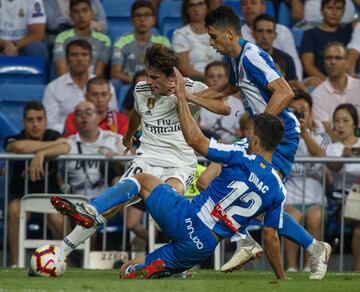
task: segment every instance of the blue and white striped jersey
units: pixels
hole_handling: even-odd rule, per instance
[[[266,87],[269,83],[279,78],[282,78],[282,75],[277,68],[269,54],[254,44],[249,42],[244,39],[240,39],[240,45],[242,49],[238,57],[234,58],[227,58],[231,69],[230,70],[229,82],[238,88],[243,98],[244,106],[251,116],[264,112],[273,93]],[[284,122],[286,133],[286,135],[290,135],[293,133],[300,133],[299,123],[296,118],[290,110],[286,108],[278,115]]]
[[[219,144],[213,138],[210,143],[207,158],[212,161],[222,164],[222,170],[219,176],[214,179],[207,189],[191,200],[199,217],[206,226],[218,234],[223,237],[232,237],[234,234],[243,233],[250,220],[261,214],[265,213],[263,225],[269,227],[278,228],[282,228],[282,216],[283,206],[286,195],[286,191],[282,183],[280,178],[274,168],[260,156],[256,155],[248,155],[246,152],[248,144],[244,139],[231,145]]]

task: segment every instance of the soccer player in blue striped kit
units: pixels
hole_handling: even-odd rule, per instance
[[[292,112],[286,107],[293,96],[293,92],[276,67],[270,55],[257,46],[243,39],[241,35],[240,19],[231,7],[221,6],[207,14],[205,22],[210,38],[209,44],[220,53],[227,56],[230,66],[230,72],[229,83],[210,88],[196,95],[208,98],[222,98],[229,95],[240,93],[246,110],[251,116],[264,112],[280,117],[284,121],[285,127],[284,138],[274,152],[272,163],[285,182],[290,172],[298,144],[300,131],[298,121]],[[284,226],[279,230],[279,234],[288,238],[303,247],[311,256],[311,270],[310,279],[322,279],[326,273],[327,263],[332,249],[329,244],[317,241],[304,229],[288,214],[284,212]],[[228,272],[243,266],[248,261],[257,257],[262,251],[261,247],[248,233],[246,237],[236,235],[232,240],[237,242],[238,247],[234,255],[226,264],[221,267],[221,271]]]

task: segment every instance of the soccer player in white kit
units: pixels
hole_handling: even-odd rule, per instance
[[[196,167],[197,160],[193,150],[187,144],[182,133],[177,112],[175,89],[175,76],[173,68],[178,66],[178,60],[173,50],[161,45],[154,45],[146,51],[145,60],[147,76],[147,82],[140,82],[136,85],[134,93],[135,100],[134,107],[130,115],[128,132],[124,135],[123,144],[129,150],[132,143],[132,137],[141,123],[143,134],[141,138],[141,146],[138,150],[136,156],[124,177],[129,177],[141,172],[153,174],[170,185],[180,194],[184,194],[187,186],[191,183],[193,173]],[[191,94],[207,88],[203,83],[186,79],[185,83],[193,116],[197,117],[201,106],[218,113],[229,114],[231,109],[222,99],[205,99]],[[64,240],[60,247],[67,255],[95,232],[98,226],[86,229],[78,225]],[[77,221],[76,215],[60,206],[57,198],[52,201],[53,205],[63,214],[72,216]],[[102,224],[117,211],[113,208],[105,216],[99,216]],[[106,191],[107,192],[116,192],[116,185]]]

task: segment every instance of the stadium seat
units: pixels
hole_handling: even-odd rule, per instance
[[[6,116],[3,112],[0,112],[0,147],[2,151],[4,149],[4,145],[5,139],[7,136],[14,135],[18,134],[19,131],[18,130],[11,122]],[[0,164],[4,162],[0,160]],[[1,193],[1,189],[0,187],[0,191]]]
[[[130,19],[131,15],[131,8],[135,0],[103,0],[102,2],[107,18],[117,18],[121,17],[125,18],[126,17]]]
[[[241,10],[240,1],[236,0],[225,0],[224,3],[225,6],[229,6],[233,7],[235,11],[236,11],[238,15],[241,15]]]
[[[294,37],[296,47],[298,51],[299,52],[301,44],[302,37],[305,30],[297,27],[293,27],[291,30]]]
[[[108,22],[108,27],[107,34],[110,38],[113,44],[114,44],[116,40],[124,34],[126,33],[133,32],[134,28],[132,24],[132,23],[125,19],[120,19],[114,20],[116,19],[113,20]]]
[[[0,56],[0,83],[2,84],[6,83],[25,84],[45,84],[46,80],[46,71],[44,62],[41,57],[34,57],[20,56],[14,57]]]
[[[168,21],[175,18],[177,21],[181,20],[181,11],[182,1],[161,1],[159,6],[158,13],[157,18],[158,16],[157,22],[158,20],[158,28],[159,26],[161,32],[163,32],[163,28],[162,27],[165,21]],[[181,26],[183,25],[181,21]]]
[[[30,239],[26,238],[26,212],[45,213],[56,213],[56,211],[53,207],[50,202],[50,197],[53,195],[45,194],[29,194],[22,197],[21,202],[20,218],[19,229],[19,253],[18,266],[24,269],[25,265],[25,253],[26,249],[34,249],[41,245],[46,243],[48,244],[50,243],[59,245],[63,240]],[[84,254],[84,259],[83,264],[84,268],[88,268],[89,264],[90,240],[91,239],[87,239],[84,243],[77,247],[78,250],[83,250]],[[72,194],[65,195],[61,194],[61,196],[67,199],[71,199],[74,203],[87,203],[88,199],[83,196]]]
[[[293,20],[291,16],[291,11],[289,7],[286,3],[282,2],[281,2],[279,6],[278,15],[278,23],[286,26],[289,28],[291,28],[294,24]]]
[[[274,2],[272,1],[267,0],[266,3],[266,11],[265,13],[273,17],[276,17],[275,10]]]
[[[125,99],[126,95],[128,91],[131,86],[131,84],[122,84],[118,93],[117,99],[118,103],[119,111],[122,111],[123,107],[123,103]]]
[[[33,100],[41,101],[42,99],[45,86],[40,84],[9,84],[5,85],[0,83],[0,110],[7,118],[14,127],[19,131],[22,127],[22,118],[23,110],[25,105],[28,101]]]
[[[172,39],[172,35],[175,29],[180,28],[183,26],[182,20],[179,18],[168,18],[167,20],[166,18],[161,28],[161,34],[168,37],[171,42]],[[168,35],[170,31],[171,33],[172,34]]]

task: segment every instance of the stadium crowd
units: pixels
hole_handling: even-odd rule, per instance
[[[1,141],[4,152],[35,154],[28,167],[29,175],[24,175],[24,162],[13,162],[9,188],[8,223],[10,258],[9,264],[15,268],[18,261],[17,250],[20,204],[24,191],[42,193],[45,185],[44,159],[64,154],[96,154],[108,156],[123,155],[125,147],[121,141],[131,127],[131,113],[134,108],[134,85],[146,79],[144,58],[146,49],[158,44],[173,48],[179,60],[179,70],[183,75],[212,87],[227,82],[231,63],[210,46],[205,20],[207,13],[221,5],[233,5],[242,20],[241,31],[243,38],[256,44],[272,57],[278,69],[294,91],[295,96],[288,106],[297,117],[301,128],[301,137],[296,157],[353,156],[360,154],[359,128],[360,102],[359,56],[360,48],[360,0],[285,0],[281,1],[249,0],[230,1],[222,0],[140,0],[134,1],[102,0],[0,0],[0,83],[2,83],[1,68],[6,65],[6,60],[18,56],[20,61],[26,62],[28,57],[40,57],[45,69],[46,81],[43,95],[35,101],[28,101],[17,119],[23,120],[23,127]],[[349,192],[353,183],[360,183],[360,168],[355,165],[327,165],[325,181],[321,164],[309,163],[295,163],[285,186],[288,192],[285,208],[297,221],[302,223],[314,238],[320,240],[324,232],[321,222],[328,204],[324,194],[332,199],[332,192],[343,187]],[[48,170],[49,192],[82,194],[92,198],[124,174],[125,165],[117,163],[111,166],[108,183],[104,181],[104,165],[96,161],[74,161],[68,164],[68,180],[63,179],[63,165],[51,163]],[[226,97],[232,112],[227,116],[200,109],[198,123],[204,134],[230,144],[247,135],[251,122],[244,109],[240,94]],[[360,272],[360,223],[351,221],[352,233],[347,235],[351,241],[354,271]],[[128,227],[144,241],[147,237],[147,230],[139,223],[143,211],[133,208],[130,212],[134,218],[128,218]],[[288,271],[298,271],[298,246],[286,240],[285,251]],[[132,3],[127,17],[119,17],[117,24],[105,3]],[[63,216],[49,215],[49,225],[53,238],[61,238]],[[116,24],[129,29],[115,36]],[[348,173],[345,187],[341,183],[341,171]],[[146,103],[149,110],[155,106],[155,99],[149,98]],[[133,153],[138,146],[139,141],[133,141]],[[161,8],[178,9],[174,12],[165,11]],[[310,269],[306,258],[304,270]],[[141,127],[135,133],[141,135]],[[28,176],[29,182],[25,185],[24,181]],[[171,1],[174,6],[166,6]],[[28,92],[23,92],[23,100]],[[0,103],[3,98],[0,91]]]

